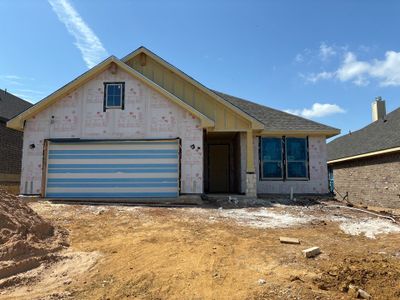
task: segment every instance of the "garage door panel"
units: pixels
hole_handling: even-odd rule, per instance
[[[176,168],[144,168],[126,169],[122,169],[118,168],[114,169],[107,168],[95,169],[97,168],[82,169],[76,168],[73,168],[69,169],[49,169],[48,172],[49,174],[56,173],[83,173],[87,174],[104,173],[110,174],[117,173],[123,174],[132,173],[141,173],[139,174],[148,173],[175,173],[179,170]]]
[[[46,196],[57,198],[114,198],[121,197],[125,198],[146,197],[177,197],[179,192],[179,145],[177,140],[171,141],[153,141],[107,142],[55,143],[49,143],[48,150]]]
[[[112,159],[103,159],[102,162],[95,161],[84,159],[65,159],[51,158],[51,164],[67,164],[71,165],[84,164],[94,164],[98,163],[105,164],[154,164],[154,157],[147,159],[118,159],[120,158]],[[171,158],[167,159],[157,159],[156,165],[157,164],[170,164],[172,160],[171,161]],[[174,162],[178,159],[178,156],[176,156]]]
[[[77,193],[82,192],[93,193],[97,192],[102,193],[120,193],[139,192],[143,193],[158,192],[170,192],[168,193],[176,192],[176,186],[172,187],[158,187],[154,185],[152,188],[146,187],[117,187],[119,188],[113,187],[106,187],[102,186],[98,187],[84,187],[83,191],[81,187],[59,187],[55,188],[49,187],[48,189],[48,193],[53,193],[57,192],[62,193]]]
[[[91,182],[75,183],[71,183],[57,182],[55,183],[49,182],[47,186],[50,191],[52,187],[53,188],[98,188],[96,189],[105,188],[138,188],[136,189],[143,188],[161,188],[168,187],[177,188],[177,182],[144,182],[130,183],[124,182],[106,183],[102,182],[98,183]]]
[[[177,176],[175,173],[163,173],[161,177],[160,174],[154,173],[130,173],[128,178],[125,173],[118,173],[112,174],[112,176],[109,175],[111,174],[103,173],[99,173],[94,176],[96,177],[90,176],[87,175],[89,174],[81,173],[49,173],[47,176],[48,180],[59,179],[70,179],[68,178],[74,179],[72,178],[81,179],[90,178],[97,179],[95,178],[122,179],[137,179],[144,178],[142,179],[151,178],[173,178],[175,181]]]
[[[174,198],[178,196],[176,192],[143,192],[144,193],[136,192],[123,193],[119,192],[92,192],[94,193],[84,192],[72,193],[70,192],[66,193],[58,192],[47,193],[47,197],[56,198],[62,198],[66,199],[75,198],[83,199],[88,198],[113,198],[111,199],[120,198]]]
[[[76,144],[58,143],[59,144],[52,143],[52,148],[48,151],[63,150],[61,151],[70,150],[74,150],[78,151],[85,150],[150,150],[153,147],[157,147],[157,150],[170,149],[175,149],[177,144],[176,141],[159,142],[155,141],[135,141],[135,148],[133,149],[131,145],[132,141],[123,142],[115,141],[106,141],[101,143],[108,147],[101,149],[94,149],[99,142],[93,142],[87,141],[84,145],[82,141],[77,149]]]
[[[140,182],[177,182],[175,174],[174,177],[155,177],[141,178],[143,177],[137,178],[108,178],[110,177],[102,178],[98,178],[100,177],[94,178],[83,177],[79,178],[73,177],[74,178],[69,177],[59,178],[49,178],[48,180],[48,184],[51,183],[61,182],[64,183],[69,183],[73,182],[80,183],[90,182],[88,183],[99,182],[105,183],[116,182],[129,182],[133,183]]]

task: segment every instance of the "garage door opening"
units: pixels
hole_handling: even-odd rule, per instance
[[[45,198],[78,198],[82,199],[89,198],[175,198],[179,196],[180,184],[179,176],[180,172],[179,150],[180,146],[179,139],[172,140],[98,141],[65,141],[48,140],[46,145]]]

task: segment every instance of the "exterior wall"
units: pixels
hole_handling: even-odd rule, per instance
[[[335,190],[343,196],[348,192],[348,200],[355,204],[360,204],[370,206],[393,208],[400,208],[400,153],[389,154],[333,164],[331,166],[333,170]],[[338,199],[340,197],[337,193]]]
[[[184,101],[209,118],[215,121],[215,131],[234,130],[244,130],[252,128],[250,122],[232,110],[217,101],[212,97],[168,69],[147,55],[144,57],[140,54],[128,61],[127,64],[168,91]]]
[[[21,193],[28,194],[41,194],[43,153],[43,144],[45,139],[52,138],[110,139],[152,139],[181,138],[182,142],[181,173],[181,193],[203,193],[203,134],[199,119],[153,90],[124,71],[118,69],[116,74],[112,74],[108,69],[37,115],[26,121],[24,132],[23,155],[21,183]],[[103,113],[104,88],[102,82],[118,82],[125,81],[125,110],[110,109]]]
[[[7,128],[5,123],[1,122],[0,123],[0,181],[19,181],[19,175],[21,172],[22,143],[22,133],[18,131],[11,129]]]
[[[259,139],[257,136],[254,140],[254,151],[257,180],[257,194],[289,194],[292,187],[294,194],[323,194],[328,193],[328,183],[327,160],[326,137],[309,137],[309,164],[310,180],[260,180],[259,155]]]

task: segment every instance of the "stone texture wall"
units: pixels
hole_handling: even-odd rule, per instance
[[[41,193],[43,150],[44,139],[55,138],[108,139],[156,139],[181,138],[182,153],[181,162],[181,193],[203,193],[203,132],[200,124],[200,120],[179,106],[122,70],[118,69],[117,74],[112,74],[108,69],[55,103],[26,122],[24,133],[23,156],[21,183],[21,194],[37,194]],[[110,109],[103,113],[104,89],[103,82],[125,82],[125,109]]]
[[[5,122],[0,122],[0,181],[7,180],[11,178],[16,179],[21,172],[22,143],[22,132],[7,128]],[[11,177],[10,174],[14,174],[16,176]]]
[[[343,197],[348,191],[348,198],[351,203],[364,205],[393,208],[400,208],[400,152],[389,154],[339,163],[331,165],[333,169],[334,181],[335,188]],[[337,193],[338,199],[340,197]]]
[[[257,178],[256,174],[252,174],[248,173],[246,175],[246,196],[251,197],[256,197],[257,195]]]
[[[254,144],[254,152],[257,180],[257,194],[289,194],[292,187],[294,194],[324,194],[328,193],[327,155],[326,142],[326,138],[322,136],[320,137],[309,137],[309,164],[310,180],[260,180],[259,155],[259,138],[256,138]]]

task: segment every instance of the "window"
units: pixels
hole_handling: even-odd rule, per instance
[[[282,138],[262,138],[261,145],[262,160],[261,169],[263,178],[278,179],[283,179],[282,156]]]
[[[106,109],[110,109],[117,108],[124,109],[124,96],[125,84],[121,82],[116,82],[118,83],[104,83],[104,112]]]
[[[308,142],[307,138],[282,137],[276,138],[261,138],[260,149],[260,171],[262,179],[271,180],[287,179],[290,180],[299,180],[308,179]]]
[[[307,140],[304,138],[286,138],[286,170],[288,179],[303,179],[308,177],[308,171],[307,144]]]

